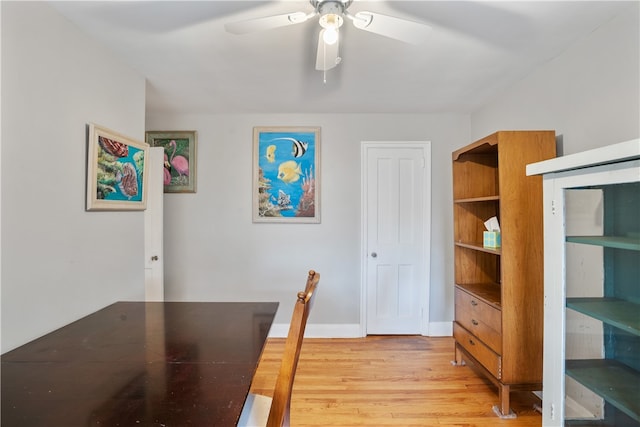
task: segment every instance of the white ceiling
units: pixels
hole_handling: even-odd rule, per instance
[[[64,1],[50,3],[59,11],[147,78],[147,107],[150,112],[208,113],[470,113],[531,72],[630,7],[632,2],[598,1],[467,2],[459,1],[355,1],[348,10],[352,13],[365,10],[426,23],[433,28],[430,39],[418,47],[356,29],[347,21],[341,30],[340,56],[343,62],[326,74],[326,84],[322,71],[315,71],[316,44],[320,28],[316,18],[301,24],[243,35],[233,35],[224,30],[225,23],[297,11],[311,12],[314,8],[306,1]]]

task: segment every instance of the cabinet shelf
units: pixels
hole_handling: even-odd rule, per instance
[[[468,284],[455,284],[458,288],[471,294],[496,308],[501,309],[501,289],[499,284],[495,283],[470,283]]]
[[[482,202],[499,201],[500,197],[499,195],[493,195],[493,196],[471,197],[466,198],[462,198],[454,200],[454,203],[460,204],[463,203],[473,203]]]
[[[609,359],[599,359],[595,360],[566,360],[566,373],[571,377],[599,395],[612,405],[635,420],[640,422],[640,373],[619,362]]]
[[[572,243],[577,243],[600,246],[604,247],[640,251],[640,239],[635,237],[607,236],[567,236],[565,241]]]
[[[572,426],[587,427],[640,427],[640,266],[640,224],[638,220],[640,203],[640,139],[527,165],[527,175],[544,175],[544,272],[545,278],[543,404],[542,427]]]
[[[501,255],[501,248],[489,248],[485,247],[480,244],[474,243],[459,242],[455,242],[455,246],[461,247],[474,250],[492,254],[497,255]]]
[[[567,307],[597,319],[605,323],[616,327],[637,336],[640,336],[640,304],[614,298],[567,298],[566,303]]]

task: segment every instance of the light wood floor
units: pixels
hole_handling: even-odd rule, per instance
[[[513,393],[511,404],[518,417],[514,419],[504,420],[497,417],[491,407],[498,403],[497,389],[477,375],[467,366],[452,366],[453,352],[453,339],[412,336],[394,336],[351,339],[305,339],[296,376],[292,400],[291,426],[485,426],[541,426],[541,416],[533,407],[540,401],[530,392]],[[252,385],[252,392],[271,395],[284,345],[284,339],[269,339]]]

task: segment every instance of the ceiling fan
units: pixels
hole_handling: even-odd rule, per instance
[[[235,34],[242,34],[302,23],[318,16],[321,29],[319,34],[316,64],[316,69],[325,71],[333,68],[340,63],[341,59],[338,52],[339,30],[346,18],[351,21],[356,28],[367,31],[412,44],[418,44],[426,39],[431,30],[430,26],[417,22],[367,11],[363,11],[352,14],[347,10],[354,0],[309,0],[314,10],[308,13],[301,11],[278,15],[252,19],[226,24],[225,29],[229,32]]]

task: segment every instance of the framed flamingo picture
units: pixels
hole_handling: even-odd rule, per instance
[[[320,127],[255,127],[253,131],[253,222],[316,223],[320,223],[320,182],[319,175]]]
[[[195,131],[146,131],[146,141],[150,146],[159,147],[163,147],[165,151],[164,172],[164,193],[196,193],[196,155],[197,135]]]
[[[147,161],[149,149],[148,144],[125,136],[101,126],[91,123],[89,127],[89,132],[87,158],[87,187],[86,210],[146,210],[147,190]]]

